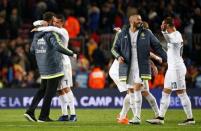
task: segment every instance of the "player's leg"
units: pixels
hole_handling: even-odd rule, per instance
[[[126,116],[129,110],[130,106],[130,97],[129,93],[127,93],[123,101],[123,106],[121,111],[120,114],[119,118],[121,119],[126,118]]]
[[[142,88],[142,84],[140,83],[135,83],[132,89],[131,87],[129,90],[130,96],[130,107],[132,111],[134,116],[132,120],[129,121],[129,123],[134,124],[140,124],[141,122],[141,118],[140,120],[141,116],[141,112],[142,98],[141,90]]]
[[[135,68],[130,70],[128,79],[128,83],[130,86],[128,87],[130,98],[130,107],[132,111],[133,115],[134,116],[132,120],[129,121],[129,123],[134,124],[140,124],[141,122],[140,118],[141,114],[142,97],[141,91],[143,83],[143,82],[139,76],[139,69]]]
[[[164,84],[164,88],[162,93],[162,97],[160,103],[159,117],[155,118],[157,119],[148,120],[146,121],[152,124],[164,124],[164,118],[170,103],[170,97],[172,90],[177,88],[176,80],[177,78],[176,79],[177,74],[176,76],[176,71],[174,70],[167,70],[165,77]]]
[[[160,106],[159,115],[158,117],[154,119],[146,120],[146,122],[153,124],[164,124],[164,118],[170,103],[170,97],[172,90],[168,88],[164,88],[162,93],[162,97],[160,102]]]
[[[59,96],[60,104],[61,104],[62,116],[59,117],[58,121],[68,121],[69,120],[68,115],[67,104],[68,106],[68,100],[67,95],[64,90],[66,88],[61,88],[63,89],[59,89],[57,92]]]
[[[40,87],[39,89],[35,95],[30,106],[24,115],[25,118],[30,121],[37,121],[35,117],[35,110],[41,100],[44,96],[45,90],[46,90],[47,80],[43,79],[42,78]]]
[[[191,102],[186,92],[186,86],[185,79],[186,71],[186,67],[184,67],[177,70],[177,86],[178,86],[176,90],[176,92],[178,96],[179,97],[185,113],[187,117],[187,119],[183,122],[178,124],[180,125],[195,124],[195,122],[193,118],[191,103]]]
[[[74,98],[73,91],[72,93],[71,88],[68,87],[64,89],[65,93],[67,97],[67,103],[69,107],[70,111],[70,114],[69,121],[74,121],[72,122],[77,121],[77,118],[75,110]]]
[[[52,121],[49,117],[50,112],[50,108],[52,99],[55,95],[60,82],[61,82],[62,76],[60,77],[52,78],[47,80],[47,85],[44,96],[43,103],[41,109],[41,110],[38,121],[39,122]]]
[[[148,102],[155,114],[155,117],[158,117],[159,115],[159,110],[155,97],[150,93],[149,89],[149,85],[148,80],[144,80],[144,86],[142,90],[142,97],[143,95]]]
[[[111,66],[109,70],[109,74],[112,80],[113,80],[117,87],[120,92],[123,92],[128,90],[127,87],[127,85],[125,81],[121,81],[119,78],[119,62],[115,59]],[[128,93],[128,91],[125,97],[124,97],[122,109],[118,116],[117,117],[117,122],[121,124],[128,124],[129,121],[127,117],[127,113],[130,107],[130,97]]]
[[[127,93],[125,97],[124,97],[122,109],[117,118],[117,122],[121,124],[128,124],[129,122],[128,117],[127,119],[127,114],[130,108],[130,96],[128,92]]]
[[[166,113],[170,103],[170,97],[172,90],[168,88],[164,88],[162,93],[162,97],[160,102],[160,106],[159,117],[163,119],[164,119]]]
[[[184,125],[195,124],[195,121],[193,117],[192,111],[191,102],[187,94],[185,89],[183,90],[178,90],[176,91],[178,96],[179,97],[185,113],[187,117],[187,119],[181,123],[178,124],[180,125]]]

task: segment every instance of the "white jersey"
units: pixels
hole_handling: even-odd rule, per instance
[[[131,48],[132,53],[131,64],[132,62],[129,74],[128,82],[131,86],[132,85],[135,83],[142,83],[142,81],[139,74],[138,58],[137,55],[138,55],[137,52],[137,43],[138,29],[136,32],[132,32],[130,29],[129,32],[131,40],[131,46],[132,50]]]
[[[67,31],[65,30],[67,29],[61,28],[60,28],[52,26],[48,26],[46,27],[40,27],[39,26],[38,31],[43,31],[47,32],[52,31],[58,33],[60,36],[61,34],[61,39],[63,44],[65,48],[68,48],[69,36]],[[66,63],[70,63],[70,59],[69,56],[63,54],[63,63],[65,64]]]
[[[162,32],[168,44],[167,45],[167,57],[168,69],[177,69],[185,66],[183,60],[182,56],[183,46],[183,40],[181,35],[180,32],[176,31],[171,33],[163,32]]]

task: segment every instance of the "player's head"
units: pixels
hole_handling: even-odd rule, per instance
[[[56,15],[52,12],[45,12],[43,15],[43,20],[48,22],[49,25],[52,25],[53,23],[53,17]]]
[[[55,16],[54,15],[53,21],[53,25],[57,27],[62,28],[64,24],[65,20],[65,17],[63,15],[59,14]]]
[[[173,19],[172,17],[168,17],[164,19],[162,23],[163,27],[164,27],[163,30],[165,31],[166,29],[167,32],[171,32],[176,30]]]
[[[166,28],[174,28],[175,26],[174,27],[174,22],[172,17],[168,17],[163,20],[165,21],[163,21],[166,26]]]
[[[130,25],[134,27],[134,28],[138,28],[141,27],[142,23],[142,19],[140,15],[136,14],[132,15],[130,15],[129,20]]]

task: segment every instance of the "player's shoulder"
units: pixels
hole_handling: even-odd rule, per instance
[[[176,37],[178,37],[182,38],[182,34],[178,31],[177,30],[174,32]]]
[[[61,31],[64,33],[68,35],[68,31],[64,28],[61,28]]]

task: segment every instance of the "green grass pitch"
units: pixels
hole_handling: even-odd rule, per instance
[[[152,110],[148,109],[146,109],[142,110],[142,124],[140,125],[121,125],[117,123],[116,122],[116,115],[119,113],[120,109],[77,109],[78,121],[73,123],[71,122],[56,122],[46,123],[28,122],[23,116],[25,109],[1,109],[0,112],[0,131],[67,131],[71,130],[80,131],[130,131],[184,131],[201,131],[201,110],[199,109],[194,109],[193,111],[196,122],[196,124],[192,126],[193,125],[187,126],[178,126],[177,123],[185,119],[185,117],[184,113],[182,109],[174,110],[168,110],[167,114],[166,115],[166,120],[164,125],[151,125],[145,122],[145,120],[149,118],[153,118],[153,114]],[[51,112],[51,118],[56,119],[59,117],[60,113],[60,109],[52,109]],[[130,111],[128,115],[130,119],[132,117],[131,112]],[[36,110],[36,115],[38,115],[40,110]]]

